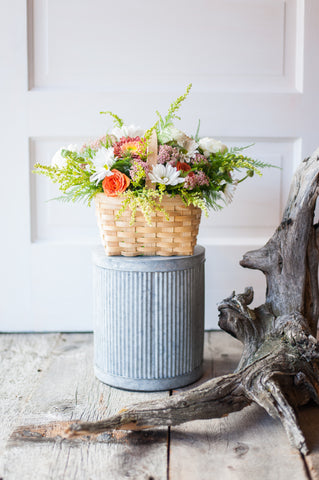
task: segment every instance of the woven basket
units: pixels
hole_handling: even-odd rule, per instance
[[[95,196],[96,211],[102,241],[106,255],[121,255],[125,256],[152,255],[170,256],[177,255],[192,255],[195,247],[201,216],[201,209],[193,206],[186,207],[179,197],[164,197],[161,204],[169,216],[169,221],[162,212],[156,212],[151,217],[152,226],[147,224],[143,214],[138,208],[134,224],[130,226],[131,212],[128,208],[117,221],[116,217],[124,199],[115,197],[108,197],[103,192]]]
[[[201,217],[201,209],[192,205],[187,208],[179,196],[174,197],[164,196],[160,204],[168,215],[169,221],[163,212],[157,212],[151,215],[151,226],[147,223],[141,210],[137,209],[134,224],[130,226],[131,216],[131,211],[128,207],[118,220],[117,215],[122,205],[123,198],[117,197],[109,197],[103,193],[95,195],[96,212],[102,241],[107,256],[115,255],[132,256],[145,255],[149,256],[156,255],[164,256],[183,255],[193,255]],[[150,167],[157,163],[157,137],[153,132],[149,144],[147,161]],[[146,179],[146,186],[151,189],[155,188],[150,179]]]

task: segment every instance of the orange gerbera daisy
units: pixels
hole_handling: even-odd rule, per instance
[[[141,158],[146,150],[146,146],[144,140],[139,137],[131,138],[133,137],[123,137],[117,142],[113,145],[114,156],[119,157],[123,157],[130,156],[133,158]]]

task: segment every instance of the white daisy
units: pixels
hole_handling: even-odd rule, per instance
[[[223,192],[225,198],[224,199],[226,205],[228,205],[232,202],[236,188],[237,188],[238,180],[234,180],[233,183],[226,183],[226,185]]]
[[[148,173],[152,183],[157,183],[167,185],[176,185],[185,181],[185,179],[180,177],[180,171],[176,169],[177,168],[170,165],[166,165],[158,164],[152,167],[152,173]]]
[[[113,149],[112,147],[107,149],[103,147],[98,150],[92,160],[95,168],[95,172],[91,176],[89,181],[94,182],[97,184],[101,181],[107,176],[110,176],[114,174],[110,171],[115,161]]]

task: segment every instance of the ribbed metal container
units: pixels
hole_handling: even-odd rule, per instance
[[[202,375],[204,324],[204,274],[205,248],[196,245],[193,256],[155,257],[140,257],[106,256],[102,247],[98,247],[93,253],[94,269],[94,330],[95,374],[103,382],[116,387],[131,390],[152,391],[176,388],[192,383]]]

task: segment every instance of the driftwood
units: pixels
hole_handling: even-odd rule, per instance
[[[282,221],[272,237],[263,248],[246,253],[240,263],[243,267],[261,270],[265,274],[267,285],[265,304],[253,309],[248,308],[253,299],[253,289],[248,287],[243,294],[233,294],[219,305],[220,327],[243,343],[243,354],[235,373],[212,379],[197,387],[168,398],[136,405],[123,410],[113,417],[94,423],[73,423],[69,428],[69,435],[96,433],[112,429],[136,430],[161,426],[171,426],[197,419],[218,418],[242,409],[254,402],[262,407],[273,417],[280,419],[292,444],[303,454],[308,454],[306,442],[297,420],[296,407],[306,404],[311,399],[319,404],[319,345],[316,339],[317,321],[319,313],[318,274],[318,252],[316,238],[317,225],[313,224],[316,201],[319,191],[319,149],[309,158],[304,160],[295,174]]]

